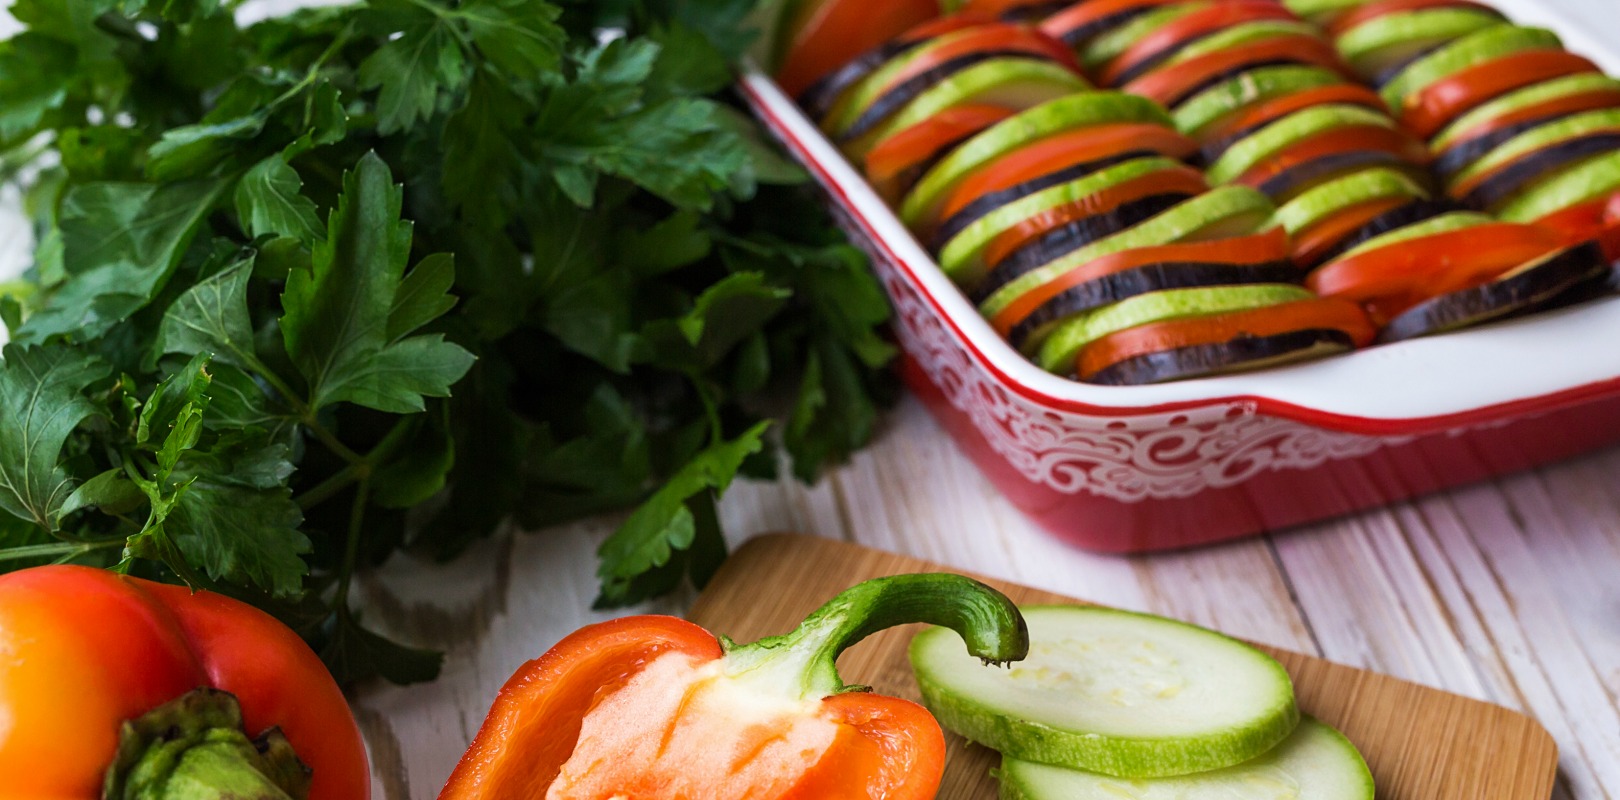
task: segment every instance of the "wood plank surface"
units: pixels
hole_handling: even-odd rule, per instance
[[[1558,755],[1551,736],[1535,721],[1505,708],[1287,650],[1265,648],[1290,671],[1302,711],[1341,729],[1366,757],[1382,800],[1544,800],[1552,790]],[[847,586],[870,578],[901,573],[938,571],[940,567],[916,559],[813,537],[776,534],[752,540],[736,553],[692,607],[690,618],[744,642],[783,632]],[[879,691],[914,700],[921,699],[906,656],[906,646],[920,626],[909,626],[879,633],[846,653],[839,663],[846,681],[869,684]],[[998,762],[997,754],[950,734],[946,770],[939,797],[966,800],[992,800],[998,795],[990,771]],[[1071,598],[990,578],[990,582],[1020,604],[1073,602]]]

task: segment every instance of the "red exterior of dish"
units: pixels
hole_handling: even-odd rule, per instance
[[[961,448],[1014,504],[1059,538],[1090,551],[1130,553],[1197,546],[1317,520],[1527,468],[1620,442],[1620,380],[1603,381],[1510,404],[1478,407],[1444,417],[1391,420],[1339,416],[1254,396],[1158,407],[1098,407],[1044,394],[998,371],[917,279],[915,269],[938,269],[931,263],[905,264],[882,241],[841,190],[747,83],[742,90],[761,118],[826,189],[838,223],[870,257],[896,311],[895,330],[904,351],[899,373]]]

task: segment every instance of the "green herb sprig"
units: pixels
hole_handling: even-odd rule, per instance
[[[831,227],[798,171],[727,98],[735,60],[750,40],[750,1],[383,0],[307,9],[242,27],[232,0],[19,0],[10,8],[25,30],[0,45],[0,170],[24,183],[39,242],[25,282],[0,287],[0,316],[11,335],[0,370],[0,570],[56,561],[100,565],[226,592],[269,609],[307,635],[340,679],[426,680],[436,673],[439,655],[402,646],[365,629],[349,596],[353,574],[405,546],[448,558],[511,518],[530,529],[616,509],[635,509],[600,549],[601,605],[628,604],[710,575],[725,554],[714,501],[736,477],[773,475],[779,442],[805,480],[869,440],[887,385],[886,302],[860,256]]]

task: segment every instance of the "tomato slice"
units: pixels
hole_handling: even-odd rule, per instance
[[[1471,0],[1378,0],[1355,7],[1339,16],[1325,27],[1330,39],[1336,40],[1363,23],[1390,14],[1428,9],[1444,8],[1474,9],[1495,14],[1500,13],[1495,9],[1482,3]]]
[[[1620,107],[1620,89],[1599,89],[1555,98],[1503,114],[1497,117],[1484,121],[1456,136],[1449,150],[1483,136],[1487,136],[1510,126],[1533,120],[1574,114],[1586,111]]]
[[[1400,111],[1401,121],[1421,137],[1428,138],[1469,109],[1514,90],[1551,79],[1574,74],[1601,71],[1594,63],[1583,57],[1560,50],[1536,50],[1516,53],[1462,69],[1407,96]]]
[[[927,73],[957,58],[978,53],[995,53],[1000,54],[1021,53],[1050,58],[1078,73],[1081,69],[1069,49],[1057,41],[1025,26],[1003,23],[981,25],[963,33],[949,41],[942,41],[935,46],[923,45],[929,49],[906,64],[904,68],[896,72],[874,97],[883,94],[913,78]]]
[[[1118,123],[1078,129],[1042,139],[991,162],[971,173],[950,195],[943,208],[941,219],[948,219],[979,198],[1059,171],[1075,165],[1136,151],[1150,151],[1181,160],[1197,151],[1196,142],[1165,126],[1153,123]]]
[[[1595,239],[1603,249],[1606,258],[1612,262],[1620,259],[1620,192],[1611,196],[1595,199],[1563,209],[1536,220],[1533,224],[1557,232],[1567,244],[1571,245]]]
[[[903,189],[895,183],[910,170],[924,164],[958,142],[1011,116],[1015,111],[1001,106],[970,104],[947,109],[926,120],[893,134],[876,145],[865,157],[865,171],[869,179],[884,197]]]
[[[966,0],[954,14],[975,16],[990,19],[1006,19],[1008,15],[1028,8],[1048,5],[1050,0]]]
[[[1178,192],[1197,194],[1208,190],[1208,186],[1201,172],[1190,167],[1180,166],[1153,172],[1107,188],[1070,203],[1066,203],[1032,215],[997,235],[985,248],[984,263],[992,269],[1013,252],[1040,237],[1069,223],[1115,210],[1123,204],[1155,195]]]
[[[789,96],[795,97],[823,77],[869,50],[922,23],[941,16],[937,0],[887,0],[875,3],[868,0],[803,0],[805,6],[788,29],[789,35],[784,47],[778,48],[785,54],[776,75],[777,82]]]
[[[1250,63],[1262,63],[1277,60],[1324,67],[1347,75],[1347,68],[1332,45],[1320,37],[1303,34],[1286,34],[1253,42],[1242,47],[1223,50],[1192,58],[1153,72],[1127,83],[1123,88],[1128,93],[1145,96],[1172,108],[1187,95],[1212,79]]]
[[[1366,313],[1354,303],[1337,298],[1315,298],[1282,303],[1265,307],[1150,323],[1107,334],[1087,344],[1077,356],[1076,371],[1083,381],[1113,365],[1143,355],[1192,346],[1223,343],[1244,337],[1263,337],[1298,331],[1327,329],[1345,332],[1357,348],[1372,342],[1376,332]]]
[[[1423,144],[1402,130],[1375,125],[1353,125],[1332,129],[1297,142],[1272,157],[1265,159],[1232,182],[1258,189],[1268,181],[1297,166],[1330,155],[1358,151],[1372,151],[1387,152],[1415,166],[1427,164],[1429,153]]]
[[[1394,243],[1340,259],[1311,272],[1305,285],[1323,296],[1342,297],[1360,302],[1375,302],[1374,319],[1381,324],[1422,299],[1469,287],[1565,246],[1563,239],[1556,231],[1534,225],[1496,222]]]
[[[1021,323],[1042,306],[1071,288],[1114,273],[1159,263],[1188,262],[1245,265],[1281,260],[1288,257],[1288,236],[1282,228],[1276,227],[1263,232],[1240,237],[1135,248],[1100,257],[1083,263],[1022,294],[997,313],[991,321],[992,326],[1004,339]]]
[[[1136,41],[1104,68],[1097,79],[1103,85],[1112,86],[1118,84],[1123,76],[1156,57],[1205,34],[1215,32],[1240,23],[1262,20],[1298,20],[1297,16],[1275,0],[1227,0],[1221,3],[1198,10],[1169,22]]]
[[[1381,215],[1412,202],[1412,198],[1402,197],[1376,199],[1351,206],[1300,232],[1294,236],[1292,256],[1295,262],[1304,267],[1314,266],[1329,249]]]
[[[1332,104],[1357,105],[1388,113],[1381,97],[1374,91],[1356,84],[1345,83],[1310,88],[1277,97],[1255,104],[1209,126],[1202,138],[1205,143],[1219,142],[1231,136],[1255,129],[1295,112],[1319,105]]]
[[[1042,21],[1039,26],[1041,31],[1072,46],[1080,44],[1066,38],[1091,25],[1135,9],[1182,3],[1188,0],[1089,0],[1078,2]]]

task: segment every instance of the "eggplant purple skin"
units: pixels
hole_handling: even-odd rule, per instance
[[[1279,58],[1262,58],[1240,64],[1209,77],[1170,99],[1164,106],[1173,110],[1183,103],[1204,91],[1225,82],[1238,77],[1247,72],[1267,67],[1295,65],[1308,65],[1312,63],[1302,59],[1281,57]]]
[[[1599,132],[1562,141],[1524,155],[1483,181],[1461,199],[1469,207],[1485,210],[1495,207],[1546,174],[1590,157],[1620,150],[1620,130]]]
[[[1557,114],[1524,121],[1500,128],[1492,132],[1456,142],[1436,157],[1432,163],[1433,170],[1444,180],[1449,181],[1456,175],[1500,145],[1521,134],[1564,118],[1568,114]]]
[[[985,279],[969,293],[975,303],[982,302],[1002,286],[1024,274],[1095,241],[1134,226],[1191,198],[1192,193],[1172,192],[1144,197],[1103,212],[1075,220],[1050,231],[1015,250],[991,269]]]
[[[1354,349],[1354,343],[1346,332],[1334,329],[1305,329],[1262,337],[1243,336],[1224,342],[1189,346],[1144,354],[1110,365],[1084,381],[1104,385],[1138,385],[1205,376],[1241,368],[1245,363],[1274,358],[1303,351],[1318,350],[1320,356]]]
[[[1018,50],[996,50],[965,54],[949,60],[910,78],[891,88],[874,100],[838,138],[842,142],[849,142],[877,128],[886,120],[898,112],[919,95],[951,75],[988,60],[996,58],[1014,58],[1057,63],[1049,58]]]
[[[1079,179],[1106,168],[1134,159],[1159,155],[1152,150],[1136,150],[1070,166],[1001,190],[985,194],[969,203],[945,220],[934,233],[929,242],[936,252],[974,222],[1005,205],[1053,186]]]
[[[890,60],[930,41],[932,36],[911,40],[892,40],[870,50],[819,80],[799,95],[797,102],[818,125],[830,112],[841,94]]]
[[[1267,179],[1255,188],[1275,201],[1281,202],[1302,192],[1321,181],[1341,176],[1355,170],[1378,167],[1414,167],[1411,163],[1388,151],[1368,149],[1328,154],[1291,167]]]
[[[1126,84],[1151,72],[1185,48],[1221,32],[1225,28],[1217,28],[1170,44],[1134,64],[1115,78],[1112,85],[1116,87]]]
[[[1383,234],[1450,212],[1461,210],[1460,206],[1446,199],[1436,200],[1415,200],[1380,214],[1327,249],[1311,266],[1327,263],[1337,258],[1350,249]]]
[[[1411,65],[1451,43],[1452,42],[1443,42],[1424,49],[1413,55],[1374,74],[1369,80],[1375,89],[1382,89],[1398,77]]]
[[[1229,133],[1224,136],[1206,141],[1200,148],[1199,156],[1204,164],[1210,164],[1216,161],[1233,145],[1267,127],[1279,119],[1272,119],[1263,121]],[[1362,106],[1383,113],[1387,113],[1382,107]]]
[[[903,197],[935,166],[957,147],[976,135],[980,131],[976,130],[964,134],[943,144],[928,158],[897,175],[892,181],[899,197]]]
[[[1550,256],[1537,266],[1517,275],[1426,300],[1396,316],[1379,333],[1378,342],[1386,343],[1454,330],[1497,319],[1544,310],[1607,292],[1612,271],[1595,241],[1566,248]]]
[[[1054,37],[1072,48],[1078,48],[1097,36],[1122,25],[1150,11],[1154,7],[1145,5],[1124,10],[1066,31]],[[1072,2],[1061,4],[1060,9],[1072,4]]]
[[[1213,262],[1166,262],[1147,265],[1102,276],[1070,288],[1048,300],[1010,330],[1007,337],[1014,349],[1022,349],[1025,343],[1042,328],[1076,314],[1149,292],[1185,288],[1256,284],[1297,283],[1303,273],[1290,260],[1281,260],[1244,264]]]

